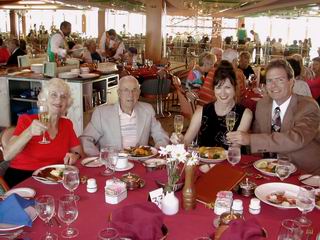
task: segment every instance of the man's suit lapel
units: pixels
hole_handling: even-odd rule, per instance
[[[281,132],[286,131],[291,128],[291,122],[293,119],[294,114],[297,104],[297,99],[296,95],[292,95],[292,97],[289,104],[283,119],[281,127]]]
[[[140,103],[137,103],[135,108],[134,109],[136,113],[137,127],[137,143],[139,143],[142,135],[143,133],[144,128],[146,120],[146,114],[145,116],[144,111],[139,104]]]
[[[273,102],[271,98],[269,98],[265,111],[265,115],[266,114],[263,118],[263,123],[261,124],[262,128],[265,128],[261,130],[263,131],[261,132],[271,133],[271,129],[272,121],[271,123],[272,115],[272,102]]]
[[[114,141],[118,141],[119,142],[115,145],[120,145],[122,149],[122,140],[120,128],[120,124],[119,109],[119,104],[114,104],[113,108],[114,108],[112,112],[116,113],[114,114],[109,114],[111,115],[107,117],[109,118],[112,125],[113,126],[108,126],[107,132],[110,131],[114,132],[113,133]]]

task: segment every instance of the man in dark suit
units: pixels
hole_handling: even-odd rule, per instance
[[[290,161],[303,170],[313,174],[320,174],[320,110],[318,105],[313,98],[293,94],[292,90],[294,82],[294,76],[292,68],[286,60],[276,59],[269,63],[266,69],[266,88],[269,95],[258,101],[255,114],[255,120],[252,134],[237,131],[228,133],[227,136],[232,143],[243,145],[250,145],[252,152],[258,152],[262,153],[267,152],[277,153],[289,157]]]
[[[8,48],[11,54],[8,60],[6,65],[9,66],[18,66],[18,62],[17,57],[20,56],[27,54],[20,48],[19,40],[17,39],[10,39],[8,42]]]

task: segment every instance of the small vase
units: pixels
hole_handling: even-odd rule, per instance
[[[174,191],[170,192],[167,192],[163,198],[161,202],[161,209],[164,214],[169,215],[173,215],[177,213],[179,209],[179,202],[178,198],[174,195]]]
[[[194,181],[194,172],[195,166],[188,166],[188,164],[185,168],[185,183],[184,185],[182,195],[183,193],[183,208],[186,210],[190,210],[195,208],[196,206],[196,191]]]

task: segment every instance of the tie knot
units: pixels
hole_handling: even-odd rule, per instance
[[[276,113],[280,113],[280,108],[278,107],[276,107],[274,111]]]

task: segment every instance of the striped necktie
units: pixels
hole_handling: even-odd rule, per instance
[[[281,126],[280,110],[279,106],[278,108],[277,106],[274,110],[274,114],[272,118],[272,127],[271,125],[272,132],[280,132]]]

